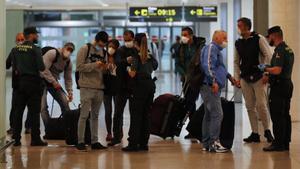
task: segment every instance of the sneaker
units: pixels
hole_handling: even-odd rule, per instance
[[[98,142],[96,143],[91,144],[91,149],[94,150],[101,150],[106,149],[108,148],[102,145]]]
[[[48,144],[48,143],[41,140],[32,140],[31,142],[31,146],[47,146]]]
[[[203,146],[202,151],[209,151],[209,148],[208,147],[204,147]]]
[[[270,143],[274,141],[274,139],[272,135],[270,130],[265,130],[264,135],[264,136],[267,140],[268,143]]]
[[[120,144],[122,142],[120,140],[112,139],[111,143],[108,144],[108,146],[114,146]]]
[[[209,152],[221,153],[225,153],[229,151],[228,149],[222,146],[220,142],[215,142],[214,145],[213,143],[209,149]]]
[[[251,142],[258,143],[260,142],[260,135],[256,133],[254,133],[252,132],[250,136],[247,138],[243,139],[244,142],[249,143],[253,143]]]
[[[122,151],[127,152],[138,152],[139,150],[140,149],[136,146],[126,146],[128,147],[122,148]]]
[[[26,128],[25,130],[25,134],[30,134],[31,133],[31,129],[30,128]]]
[[[76,145],[77,150],[82,151],[87,151],[86,145],[84,143],[80,143]]]
[[[141,145],[143,146],[139,146],[139,150],[142,151],[149,151],[149,149],[148,145]]]
[[[113,137],[112,138],[112,134],[107,134],[106,139],[107,143],[108,142],[112,141]]]

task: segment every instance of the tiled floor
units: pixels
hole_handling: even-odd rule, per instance
[[[212,154],[201,151],[201,145],[194,141],[182,139],[186,133],[185,129],[179,138],[172,140],[163,140],[155,136],[151,136],[150,143],[150,151],[147,153],[124,153],[119,149],[127,144],[126,136],[124,137],[122,145],[103,151],[78,152],[75,148],[66,146],[63,141],[49,141],[50,146],[41,148],[28,146],[30,142],[30,138],[26,136],[22,139],[23,146],[20,148],[9,148],[6,152],[6,159],[7,163],[0,164],[0,168],[13,168],[20,169],[24,168],[33,169],[91,169],[95,168],[108,169],[112,168],[117,169],[191,169],[195,168],[212,169],[222,168],[223,169],[267,169],[271,168],[278,169],[286,169],[293,168],[298,169],[300,165],[300,123],[293,123],[293,139],[290,152],[265,153],[261,149],[268,144],[264,141],[259,144],[244,144],[241,139],[250,133],[250,128],[244,106],[241,104],[236,104],[236,126],[234,146],[230,153],[222,154]],[[168,92],[180,94],[180,86],[175,77],[168,74],[161,74],[157,76],[161,79],[157,83],[157,95]],[[99,133],[101,142],[105,143],[106,130],[105,129],[103,108],[101,108],[100,123],[100,128]],[[128,111],[126,107],[124,129],[127,134],[129,122]],[[79,98],[78,91],[75,92],[75,103],[78,103]],[[12,91],[8,91],[8,107],[10,107],[10,98],[9,93]],[[54,112],[59,112],[59,109],[56,107]],[[8,79],[8,88],[10,83]]]

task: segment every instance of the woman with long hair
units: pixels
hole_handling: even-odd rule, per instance
[[[142,151],[148,151],[148,142],[150,134],[149,129],[149,113],[151,105],[152,105],[155,91],[155,84],[151,76],[152,72],[157,69],[158,65],[157,61],[149,53],[147,43],[147,39],[146,34],[140,33],[135,36],[135,42],[134,40],[135,47],[138,51],[138,55],[134,56],[134,60],[132,65],[128,69],[129,76],[131,77],[134,82],[133,92],[132,95],[130,109],[130,123],[129,136],[128,140],[129,142],[128,146],[121,150],[129,152]]]

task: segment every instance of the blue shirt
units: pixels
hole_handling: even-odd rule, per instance
[[[223,56],[221,52],[223,48],[219,45],[214,42],[213,42],[208,45],[205,46],[202,50],[200,58],[202,68],[205,74],[204,83],[211,85],[215,82],[218,84],[220,89],[224,87],[225,87],[226,80],[228,75],[228,73],[223,61]]]

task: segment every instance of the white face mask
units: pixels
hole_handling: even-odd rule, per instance
[[[115,54],[116,50],[114,48],[110,47],[108,49],[108,54],[111,55]]]
[[[124,45],[128,48],[133,48],[134,46],[134,45],[133,41],[127,41],[129,42],[125,42]]]
[[[226,48],[228,45],[228,43],[224,41],[223,42],[220,46],[223,48]]]
[[[184,36],[183,37],[182,35],[181,40],[183,44],[187,44],[189,40],[189,38]]]
[[[64,50],[63,53],[63,57],[66,59],[70,58],[71,54],[71,52],[66,50]]]
[[[241,36],[242,34],[241,30],[238,28],[237,30],[239,35]]]

